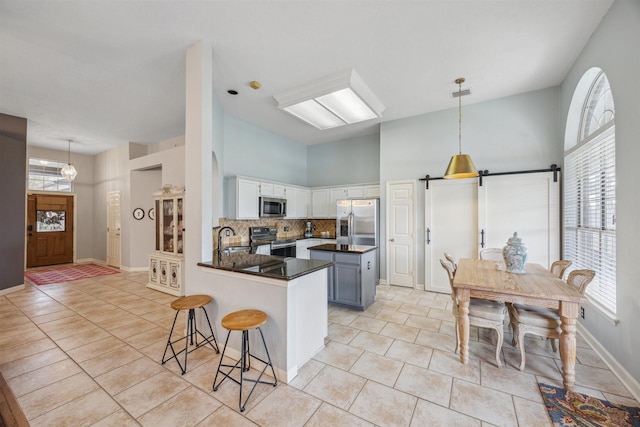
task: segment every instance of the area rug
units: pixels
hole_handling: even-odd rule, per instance
[[[37,285],[41,285],[69,281],[119,273],[119,270],[114,269],[93,263],[59,266],[43,269],[28,271],[25,272],[24,276]]]
[[[615,426],[623,427],[630,426],[640,427],[640,408],[620,405],[575,392],[568,392],[564,389],[540,383],[539,387],[545,404],[554,426],[561,427],[572,426],[596,427]]]

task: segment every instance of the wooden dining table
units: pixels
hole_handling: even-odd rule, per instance
[[[458,334],[460,338],[460,356],[462,364],[467,364],[469,351],[469,298],[475,298],[530,305],[558,309],[561,319],[560,354],[564,389],[572,391],[575,383],[576,339],[576,322],[580,304],[586,301],[579,291],[560,279],[555,277],[542,265],[529,263],[525,266],[526,274],[515,274],[507,272],[502,262],[473,259],[461,259],[456,270],[453,284],[458,302]]]

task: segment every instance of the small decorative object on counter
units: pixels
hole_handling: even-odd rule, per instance
[[[515,274],[526,274],[525,267],[527,256],[527,248],[519,237],[517,232],[514,232],[513,237],[509,238],[506,245],[503,249],[503,256],[506,267],[506,271]]]

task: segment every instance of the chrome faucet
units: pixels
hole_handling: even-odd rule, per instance
[[[223,226],[225,227],[221,227],[218,231],[218,251],[220,251],[222,250],[221,243],[223,235],[223,231],[228,229],[229,230],[231,231],[233,236],[237,235],[236,234],[235,230],[231,227],[227,226]]]

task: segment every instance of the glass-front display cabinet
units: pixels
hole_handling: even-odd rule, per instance
[[[154,193],[155,251],[150,255],[149,274],[149,282],[148,287],[178,296],[184,296],[183,273],[184,254],[183,256],[185,231],[184,224],[184,189],[166,185]]]

